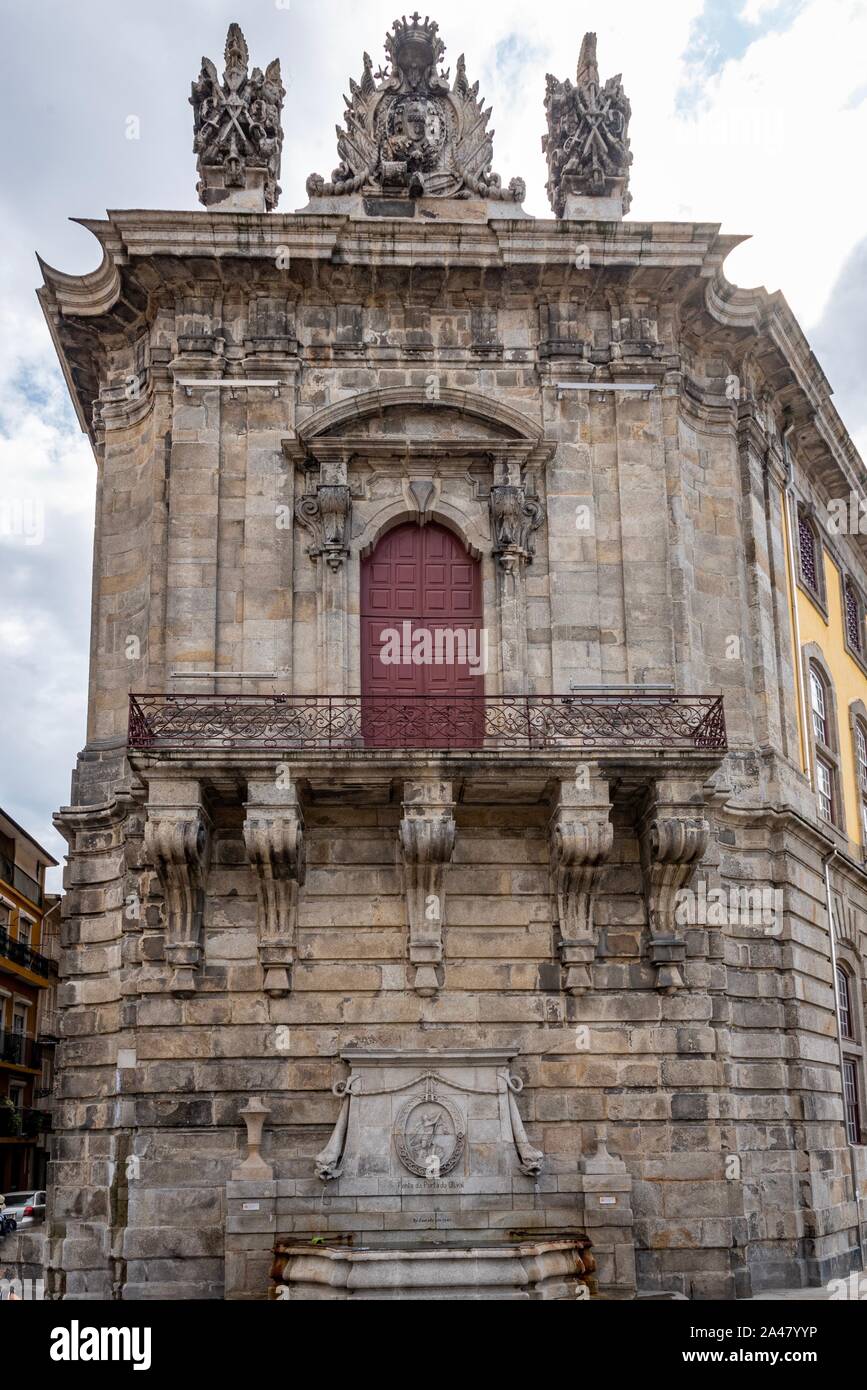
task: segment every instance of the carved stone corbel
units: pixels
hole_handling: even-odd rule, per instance
[[[314,492],[303,495],[296,505],[295,512],[297,521],[310,532],[313,542],[307,553],[314,559],[321,555],[325,557],[327,565],[335,572],[339,570],[349,553],[348,537],[351,514],[351,492],[348,484],[320,484]]]
[[[399,837],[404,864],[409,938],[409,960],[415,968],[414,988],[421,996],[433,995],[440,987],[439,968],[443,960],[443,929],[445,918],[445,870],[453,855],[456,833],[451,783],[436,781],[420,781],[405,783]]]
[[[598,935],[594,920],[594,903],[613,844],[613,828],[610,822],[611,801],[608,783],[594,764],[580,767],[574,783],[561,782],[549,827],[549,854],[560,936],[559,946],[561,961],[565,971],[564,990],[575,997],[592,987],[591,967],[596,955]]]
[[[512,572],[523,563],[530,563],[535,552],[534,532],[542,525],[543,509],[537,498],[527,494],[525,486],[508,483],[498,483],[491,486],[489,499],[492,537],[494,541],[493,552],[503,570]]]
[[[156,872],[164,895],[166,911],[165,956],[172,971],[169,987],[174,994],[184,997],[195,992],[202,953],[202,925],[205,883],[209,861],[211,840],[209,819],[201,803],[198,783],[192,789],[184,783],[151,784],[144,834],[145,851]]]
[[[263,990],[273,998],[290,993],[292,968],[296,957],[296,934],[299,890],[305,879],[304,822],[295,787],[282,788],[273,783],[248,783],[248,798],[243,831],[248,857],[258,876],[258,955],[264,974]]]
[[[656,988],[670,993],[684,986],[682,967],[685,959],[686,944],[678,917],[678,895],[688,887],[708,846],[710,831],[709,822],[699,813],[704,807],[704,791],[694,783],[669,781],[656,783],[649,796],[639,831],[649,933],[649,958],[656,970]]]

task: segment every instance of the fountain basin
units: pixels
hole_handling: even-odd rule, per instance
[[[271,1276],[276,1285],[270,1296],[282,1300],[337,1299],[544,1299],[564,1301],[589,1298],[595,1290],[595,1264],[587,1237],[579,1233],[553,1234],[513,1240],[476,1238],[421,1242],[413,1246],[301,1242],[292,1238],[277,1241]]]

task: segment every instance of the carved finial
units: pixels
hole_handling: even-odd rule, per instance
[[[597,63],[597,37],[595,32],[586,32],[583,38],[577,67],[576,84],[579,89],[592,85],[599,89],[599,75]]]
[[[525,195],[524,181],[514,178],[506,189],[493,170],[493,133],[486,130],[489,116],[478,96],[478,84],[469,85],[463,54],[459,60],[453,88],[441,66],[446,49],[435,22],[417,13],[395,20],[384,42],[388,65],[374,75],[369,57],[365,53],[363,81],[353,85],[343,128],[338,131],[339,164],[328,183],[320,174],[312,174],[306,183],[309,195],[316,198],[352,195],[361,191],[368,195],[385,194],[391,197],[481,198],[520,203]]]
[[[574,87],[568,79],[563,82],[548,74],[545,101],[548,131],[542,142],[548,161],[548,196],[557,217],[619,219],[629,208],[628,175],[632,160],[627,133],[631,110],[618,73],[601,87],[596,54],[596,34],[588,31],[582,42]]]
[[[280,192],[278,183],[283,137],[281,115],[285,90],[282,84],[279,60],[271,61],[264,74],[258,67],[248,74],[249,51],[239,24],[230,24],[225,45],[225,67],[222,84],[212,61],[203,57],[201,75],[192,85],[190,101],[194,109],[194,145],[199,175],[197,190],[201,202],[207,207],[230,211],[271,211],[277,204]]]

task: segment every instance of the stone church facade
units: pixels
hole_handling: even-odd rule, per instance
[[[818,1283],[858,1266],[867,1195],[865,1149],[845,1121],[834,977],[837,950],[851,960],[861,1028],[867,888],[860,847],[820,815],[805,730],[789,496],[849,496],[863,471],[818,364],[782,296],[732,287],[722,265],[738,240],[711,224],[627,222],[630,109],[619,79],[600,82],[593,35],[584,39],[575,83],[547,79],[548,220],[528,217],[522,181],[495,175],[487,113],[461,59],[447,76],[437,26],[413,16],[386,37],[387,70],[353,81],[333,177],[310,176],[306,209],[278,214],[282,90],[279,63],[251,71],[243,34],[230,28],[223,79],[207,59],[192,92],[201,212],[119,211],[87,224],[104,249],[97,271],[70,277],[45,266],[40,299],[98,469],[88,733],[58,825],[68,840],[58,1070],[46,1260],[53,1296],[80,1299],[325,1297],[633,1297],[636,1290],[732,1299],[777,1285]],[[836,541],[866,593],[863,542],[846,534]]]

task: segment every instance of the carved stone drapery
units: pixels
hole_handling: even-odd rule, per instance
[[[174,783],[162,784],[151,782],[144,834],[145,851],[158,877],[165,898],[165,957],[171,969],[170,988],[175,995],[184,996],[195,993],[202,952],[202,925],[205,883],[209,861],[211,837],[209,819],[201,803],[198,784]]]
[[[565,973],[564,988],[570,995],[577,995],[592,987],[591,966],[596,954],[598,936],[594,920],[594,896],[599,889],[605,865],[613,847],[613,828],[610,822],[611,803],[608,783],[593,764],[580,766],[574,783],[561,783],[549,827],[549,856],[560,934],[559,951]]]
[[[685,959],[686,944],[678,917],[678,895],[688,887],[708,846],[710,831],[709,823],[700,813],[704,807],[704,796],[701,787],[686,781],[656,782],[649,796],[639,830],[649,933],[649,958],[656,970],[656,987],[669,993],[684,986],[681,968]]]
[[[350,1184],[369,1175],[371,1159],[375,1160],[380,1193],[403,1192],[408,1174],[435,1184],[452,1172],[460,1183],[465,1150],[478,1144],[485,1152],[488,1166],[495,1151],[499,1155],[498,1175],[515,1167],[525,1176],[538,1177],[545,1163],[545,1155],[530,1142],[516,1101],[524,1082],[510,1068],[516,1055],[515,1048],[437,1049],[345,1049],[339,1056],[352,1068],[348,1079],[335,1081],[331,1089],[341,1102],[336,1121],[326,1146],[315,1158],[316,1175],[325,1183],[344,1177]],[[467,1120],[468,1101],[473,1095],[495,1098],[492,1130],[477,1138]],[[422,1108],[443,1124],[426,1132],[423,1148],[411,1142],[407,1121]],[[430,1188],[430,1198],[435,1202],[436,1188]],[[503,1193],[503,1207],[512,1199]]]
[[[263,990],[274,998],[290,992],[292,968],[296,957],[296,933],[299,890],[305,879],[304,821],[294,786],[280,787],[273,783],[249,782],[243,831],[248,857],[257,874],[258,886],[258,956],[264,971]]]
[[[549,130],[542,143],[548,162],[548,196],[556,217],[585,216],[606,216],[620,218],[629,208],[628,177],[632,156],[629,149],[628,131],[631,109],[618,74],[601,86],[596,57],[596,34],[586,33],[582,42],[575,85],[568,79],[562,83],[548,73],[545,103]],[[610,207],[592,206],[598,200],[608,200]]]
[[[258,67],[248,74],[249,52],[241,29],[235,22],[229,26],[225,49],[225,68],[222,85],[213,61],[203,57],[200,77],[193,83],[190,102],[194,110],[194,151],[198,156],[198,196],[203,205],[229,211],[241,210],[256,211],[272,210],[279,200],[279,179],[283,134],[280,116],[285,95],[278,58],[269,64],[264,75]]]
[[[451,783],[435,781],[420,781],[405,783],[399,836],[404,866],[409,938],[409,961],[415,968],[414,987],[420,995],[433,995],[440,987],[439,968],[443,959],[443,929],[445,918],[445,871],[454,851],[456,831]]]
[[[307,493],[297,503],[295,512],[298,522],[309,531],[314,543],[308,547],[308,554],[314,559],[322,555],[331,569],[336,572],[348,556],[348,541],[351,512],[351,491],[347,484],[320,484],[313,493]]]
[[[350,81],[351,98],[346,98],[345,129],[337,128],[340,163],[328,182],[319,174],[310,174],[306,188],[311,198],[338,197],[362,192],[393,197],[484,198],[520,204],[526,191],[523,179],[513,179],[505,190],[498,175],[492,172],[493,134],[487,128],[491,113],[479,98],[478,83],[469,84],[463,54],[458,58],[454,83],[440,69],[445,49],[436,23],[416,15],[395,21],[384,43],[390,67],[374,75],[372,59],[365,53],[361,82]]]

